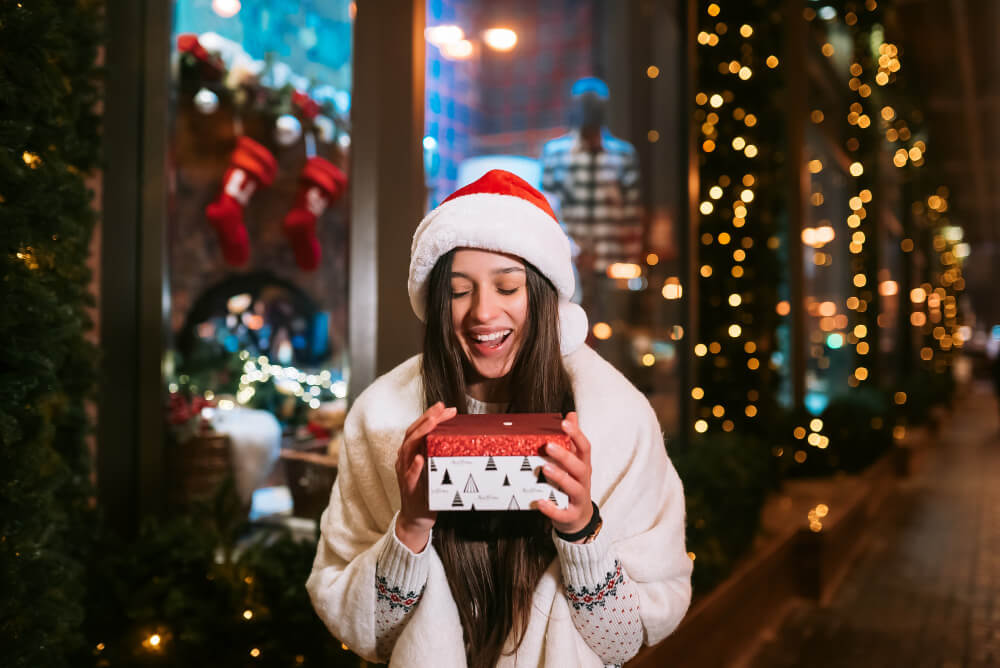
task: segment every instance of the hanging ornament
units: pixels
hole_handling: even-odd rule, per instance
[[[193,101],[196,108],[201,114],[209,115],[215,112],[219,106],[219,100],[217,95],[212,91],[203,87],[195,95]]]
[[[298,141],[302,133],[302,127],[300,121],[294,116],[290,114],[284,114],[278,118],[275,124],[275,139],[279,145],[287,147],[292,145]]]
[[[320,141],[324,143],[331,143],[335,137],[335,126],[333,120],[325,116],[319,115],[313,121]]]

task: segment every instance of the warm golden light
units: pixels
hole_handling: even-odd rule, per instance
[[[694,387],[691,391],[691,395],[693,399],[699,400],[704,397],[704,390],[700,387]]]
[[[767,57],[766,62],[767,67],[771,69],[775,69],[779,64],[779,60],[775,55],[771,55]]]
[[[702,343],[698,343],[694,348],[694,352],[696,356],[701,357],[705,356],[707,354],[708,350],[707,346]]]
[[[446,44],[458,42],[465,38],[464,32],[458,25],[440,25],[426,28],[424,32],[426,41],[439,48]]]
[[[473,54],[474,50],[474,46],[471,41],[464,39],[453,42],[449,42],[441,45],[439,49],[444,58],[450,60],[464,60],[470,58]]]
[[[776,306],[776,313],[781,316],[787,316],[790,312],[790,305],[788,301],[780,301]]]
[[[640,265],[631,263],[614,263],[609,265],[606,271],[608,277],[614,279],[620,279],[625,280],[642,277],[642,269]]]
[[[736,324],[731,324],[729,328],[728,327],[728,332],[730,337],[735,338],[739,337],[742,332],[740,325]]]
[[[641,361],[644,366],[649,367],[654,365],[656,360],[655,356],[651,353],[647,353],[643,355]]]
[[[739,306],[742,301],[741,295],[737,293],[733,293],[729,295],[728,302],[730,306],[735,307]]]
[[[671,300],[680,299],[683,295],[683,289],[678,277],[669,277],[666,280],[662,289],[661,293],[664,299]]]
[[[849,170],[852,176],[858,177],[862,175],[864,171],[863,165],[859,162],[855,162],[850,165]]]
[[[646,257],[646,263],[650,266],[655,266],[659,261],[659,256],[655,253],[649,253]]]
[[[694,424],[694,428],[696,432],[701,433],[705,433],[708,428],[708,424],[706,420],[698,419]]]
[[[879,285],[879,293],[883,296],[892,296],[898,294],[898,282],[891,280],[884,280]]]
[[[510,51],[515,47],[518,41],[517,33],[513,30],[506,28],[490,28],[483,32],[483,39],[487,46],[497,51]]]
[[[600,340],[608,340],[612,335],[612,328],[608,323],[602,322],[597,322],[592,329],[593,335]]]
[[[654,65],[650,65],[646,70],[647,78],[654,79],[658,77],[660,73],[660,71],[658,67]]]

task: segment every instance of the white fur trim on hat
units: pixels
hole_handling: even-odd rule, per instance
[[[511,254],[521,258],[535,267],[554,284],[560,299],[560,320],[562,352],[567,354],[578,347],[587,336],[587,317],[578,306],[569,302],[575,287],[569,239],[556,221],[539,207],[524,199],[513,195],[486,193],[475,193],[460,196],[445,202],[426,215],[415,232],[411,249],[408,290],[412,308],[419,319],[424,321],[427,301],[427,284],[432,269],[440,257],[455,248],[471,248]]]

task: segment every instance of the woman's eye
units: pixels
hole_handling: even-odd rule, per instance
[[[511,295],[517,292],[520,288],[516,287],[515,288],[509,289],[498,288],[498,292],[501,294],[506,295]]]
[[[454,291],[453,289],[452,298],[456,299],[465,296],[469,294],[469,291]]]

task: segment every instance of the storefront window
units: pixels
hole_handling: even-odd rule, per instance
[[[315,515],[325,503],[336,462],[336,445],[346,406],[348,210],[345,197],[349,170],[353,3],[343,0],[177,0],[174,11],[168,279],[163,298],[169,299],[171,344],[165,355],[164,373],[169,391],[171,485],[176,500],[183,503],[211,493],[230,474],[240,501],[252,518],[273,514]]]
[[[426,98],[424,143],[428,209],[437,205],[446,195],[495,168],[514,172],[545,193],[573,243],[577,278],[576,300],[586,311],[592,328],[588,342],[650,397],[668,434],[679,430],[679,340],[684,336],[678,225],[682,181],[677,172],[684,160],[677,97],[680,61],[676,10],[655,2],[641,5],[553,0],[496,3],[483,0],[429,0],[427,4]]]

